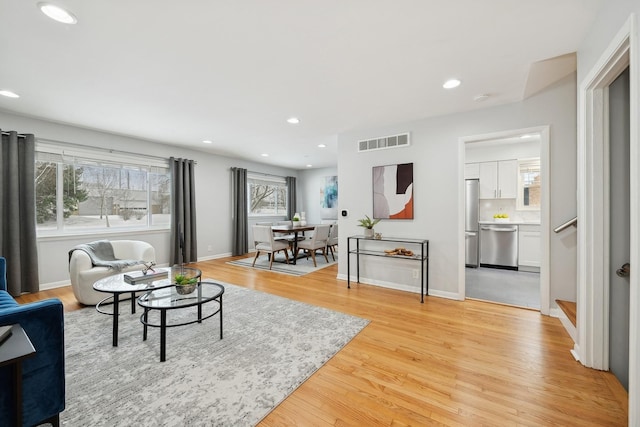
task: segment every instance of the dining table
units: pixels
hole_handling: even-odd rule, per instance
[[[303,225],[297,226],[282,224],[277,225],[273,225],[271,230],[275,233],[282,234],[294,234],[293,247],[293,257],[292,261],[295,266],[297,262],[298,242],[298,237],[299,233],[303,233],[306,231],[310,231],[314,230],[317,225],[313,224]]]

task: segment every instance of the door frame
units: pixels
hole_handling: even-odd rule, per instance
[[[465,179],[464,175],[465,153],[466,144],[470,143],[501,139],[528,134],[536,133],[540,135],[541,188],[542,192],[541,203],[541,254],[540,277],[540,312],[546,315],[550,314],[550,266],[550,207],[549,200],[550,194],[549,153],[549,125],[541,126],[503,131],[485,134],[460,137],[458,144],[459,170],[458,201],[459,259],[463,261],[458,265],[458,300],[464,300],[466,292],[465,263],[465,237],[464,233],[465,197]]]
[[[611,267],[608,261],[609,239],[608,158],[608,86],[628,65],[630,74],[630,239],[630,260],[631,266],[640,267],[639,229],[640,171],[639,127],[637,122],[640,94],[638,84],[640,77],[636,17],[632,13],[580,85],[578,93],[578,253],[577,326],[578,338],[574,351],[583,365],[596,369],[609,370],[609,272]],[[639,318],[640,302],[639,275],[632,271],[630,277],[629,425],[636,425],[640,417],[638,400],[640,383],[639,358],[640,333]]]

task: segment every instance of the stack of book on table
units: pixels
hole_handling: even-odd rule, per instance
[[[146,275],[143,271],[135,271],[124,274],[124,281],[129,284],[134,285],[156,281],[168,278],[168,269],[155,268],[155,270],[151,270],[146,271]]]

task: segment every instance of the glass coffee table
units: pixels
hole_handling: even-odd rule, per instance
[[[173,286],[175,274],[180,274],[189,277],[201,278],[201,272],[198,268],[176,265],[170,268],[155,268],[152,272],[166,272],[165,278],[151,281],[132,284],[126,282],[124,276],[133,273],[128,272],[117,274],[100,279],[93,284],[93,289],[97,291],[111,294],[96,304],[95,308],[99,313],[113,316],[112,346],[118,346],[118,328],[119,306],[121,295],[125,295],[130,294],[131,304],[131,313],[135,315],[136,300],[136,296],[152,287],[156,289],[169,286]],[[113,306],[112,312],[105,311],[103,307],[111,303]]]
[[[174,285],[151,289],[137,299],[138,304],[145,309],[141,317],[141,322],[144,326],[143,335],[143,340],[147,339],[147,327],[160,327],[160,361],[164,362],[166,358],[166,329],[170,327],[184,326],[195,323],[199,323],[219,313],[220,340],[223,338],[223,295],[225,290],[223,285],[212,281],[199,281],[193,292],[185,295],[177,292],[178,285]],[[195,308],[194,316],[178,323],[167,324],[167,312],[171,310],[191,308]],[[152,323],[149,319],[149,313],[153,310],[159,310],[160,323]],[[203,309],[206,303],[206,311]]]
[[[124,275],[129,273],[120,273],[100,279],[93,284],[93,289],[100,292],[111,294],[96,304],[95,308],[99,313],[113,316],[113,321],[112,346],[118,346],[118,330],[119,304],[121,295],[125,295],[130,294],[131,302],[131,313],[135,314],[135,302],[136,294],[145,291],[151,287],[169,286],[171,283],[168,277],[153,282],[141,283],[133,285],[128,283],[124,280]],[[112,312],[104,311],[103,307],[109,304],[113,305]],[[156,272],[166,271],[170,274],[170,268],[155,268]]]

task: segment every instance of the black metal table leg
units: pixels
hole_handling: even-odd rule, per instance
[[[350,237],[348,237],[347,240],[347,281],[348,289],[350,289],[350,254],[351,256],[350,249]]]
[[[143,341],[145,341],[147,340],[148,322],[148,315],[149,309],[145,308],[144,310],[143,319]]]
[[[113,334],[112,343],[113,346],[118,346],[118,328],[119,306],[119,294],[114,292],[113,301],[113,329],[112,336]]]
[[[134,314],[136,309],[135,308],[135,292],[131,292],[131,313]]]
[[[223,309],[222,294],[220,297],[220,307],[219,312],[220,320],[220,339],[223,339]]]
[[[161,314],[160,341],[160,361],[163,362],[166,360],[166,310],[160,310]]]

